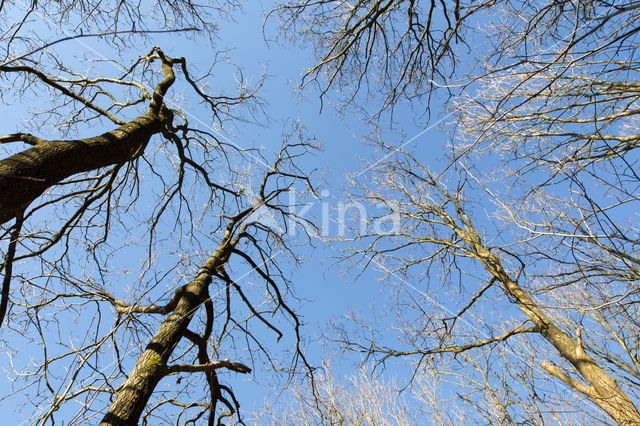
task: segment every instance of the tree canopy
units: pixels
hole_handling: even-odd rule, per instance
[[[640,423],[638,184],[637,65],[639,3],[631,1],[542,1],[284,0],[268,5],[262,32],[272,48],[305,53],[308,68],[298,70],[300,92],[325,115],[335,110],[354,126],[364,164],[344,177],[330,174],[340,156],[307,160],[317,146],[291,102],[282,113],[290,118],[278,139],[240,145],[226,134],[248,124],[274,128],[272,105],[280,98],[262,87],[280,76],[253,70],[251,79],[218,44],[243,42],[217,38],[217,24],[255,6],[232,2],[121,2],[115,5],[99,1],[0,3],[0,101],[23,118],[0,131],[0,214],[4,251],[0,330],[16,387],[3,398],[25,394],[28,422],[81,424],[243,423],[242,397],[226,380],[264,370],[294,386],[295,410],[272,401],[267,411],[277,425],[288,415],[310,424],[422,421],[425,415],[442,424],[459,419],[485,423],[580,424],[592,422]],[[318,359],[332,355],[313,349],[302,319],[312,308],[294,274],[303,257],[314,257],[313,244],[337,249],[337,262],[311,279],[319,287],[340,269],[356,282],[359,276],[382,278],[389,294],[369,315],[355,314],[322,330],[321,342],[367,364],[346,402],[328,369],[318,372]],[[338,187],[346,188],[335,209],[325,203],[314,217],[304,207]],[[401,393],[377,380],[386,368],[404,377]],[[368,398],[389,409],[390,418],[358,401]],[[348,303],[357,311],[363,307],[364,295]],[[336,236],[327,225],[331,221],[342,227]],[[319,145],[340,144],[345,141],[321,140]],[[68,47],[82,42],[80,53]]]

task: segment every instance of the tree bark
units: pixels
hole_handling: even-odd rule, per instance
[[[586,385],[572,379],[547,363],[542,366],[548,372],[561,380],[574,389],[582,393],[603,409],[613,420],[622,425],[640,425],[640,412],[625,392],[621,389],[616,380],[606,373],[584,349],[578,332],[578,342],[557,326],[542,310],[538,305],[520,285],[512,279],[503,267],[499,258],[484,246],[479,235],[472,226],[470,221],[465,215],[466,230],[455,227],[456,232],[472,249],[487,271],[499,281],[506,293],[515,299],[520,309],[537,327],[541,335],[557,349],[561,356],[570,362],[587,383]]]
[[[160,132],[162,123],[159,117],[150,111],[114,130],[95,137],[75,140],[43,140],[24,134],[11,135],[0,138],[5,141],[24,141],[35,146],[0,161],[0,224],[5,223],[18,215],[35,199],[52,186],[77,173],[86,172],[112,165],[121,164],[142,154],[152,135]]]
[[[150,397],[159,381],[167,374],[166,365],[173,350],[183,336],[188,325],[195,312],[203,302],[203,296],[207,294],[206,289],[211,280],[211,276],[205,272],[201,271],[196,279],[189,283],[174,312],[164,320],[156,334],[138,359],[134,368],[128,379],[118,393],[114,401],[99,425],[136,425]]]
[[[188,326],[195,312],[204,303],[207,296],[207,288],[211,281],[213,273],[226,263],[233,248],[232,235],[233,227],[240,216],[236,216],[229,224],[223,241],[202,266],[197,275],[183,290],[173,313],[166,318],[155,335],[137,361],[135,367],[101,421],[100,425],[137,425],[143,411],[147,404],[150,397],[159,381],[168,374],[167,363],[174,349],[185,334]]]

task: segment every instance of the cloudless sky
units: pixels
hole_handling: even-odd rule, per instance
[[[312,176],[321,196],[306,213],[307,218],[329,223],[328,240],[337,237],[338,208],[345,200],[342,190],[348,186],[346,175],[359,175],[366,167],[366,162],[376,162],[378,153],[363,141],[374,130],[349,111],[343,115],[336,113],[330,92],[321,111],[317,88],[311,85],[301,94],[297,89],[305,67],[313,66],[315,59],[310,46],[292,46],[289,41],[276,42],[277,16],[264,25],[264,17],[274,6],[275,1],[246,2],[243,9],[233,15],[233,20],[219,22],[218,40],[213,45],[203,37],[192,39],[175,34],[150,36],[148,40],[120,53],[126,63],[159,45],[168,56],[187,58],[194,77],[198,69],[205,72],[221,51],[241,69],[244,79],[254,83],[267,76],[259,95],[266,103],[267,117],[260,124],[229,123],[221,137],[242,148],[258,147],[267,159],[280,148],[282,132],[292,120],[299,120],[316,140],[320,150],[302,159],[299,165],[303,170],[315,170]],[[355,311],[382,328],[382,337],[395,347],[402,347],[402,343],[393,341],[401,335],[393,316],[390,294],[399,289],[428,301],[430,297],[421,293],[430,283],[393,278],[381,283],[382,274],[371,268],[362,273],[358,266],[349,271],[335,261],[335,244],[317,239],[313,247],[307,244],[294,247],[296,254],[306,261],[300,266],[290,271],[293,290],[298,299],[290,302],[304,323],[302,331],[305,351],[311,363],[318,366],[323,359],[330,359],[337,374],[346,376],[355,373],[353,365],[361,360],[357,354],[336,355],[338,348],[328,340],[333,320],[349,322],[348,315]],[[448,117],[434,102],[430,116],[401,105],[394,112],[392,129],[388,116],[380,121],[386,144],[405,143],[405,148],[430,167],[437,169],[447,137],[439,131],[438,123]],[[267,399],[272,403],[274,394],[269,386],[274,377],[258,369],[250,377],[222,371],[221,381],[233,388],[247,419],[253,411],[259,411]],[[24,98],[5,101],[0,107],[3,120],[0,126],[0,135],[24,130],[24,110],[32,105],[44,109],[37,94],[26,94]],[[54,48],[64,59],[65,64],[72,63],[71,55],[113,58],[118,47],[110,46],[106,40],[85,39],[69,41]],[[233,93],[235,80],[241,78],[232,65],[219,64],[208,81],[208,94]],[[210,113],[197,103],[180,106],[189,115],[190,123],[206,127],[210,125]],[[277,343],[272,332],[265,330],[257,333],[265,346],[283,351],[291,350],[292,339],[290,334]],[[402,384],[412,370],[400,367],[405,360],[399,359],[387,364],[383,374],[399,377]],[[20,417],[14,417],[12,402],[19,402],[20,394],[13,400],[6,400],[0,408],[4,423],[19,423]],[[134,273],[122,276],[122,286],[111,289],[118,298],[137,285]],[[126,256],[144,256],[124,249],[109,265],[115,272],[127,264]],[[84,137],[98,134],[113,127],[100,128],[92,121],[90,126],[79,126],[78,135]],[[36,342],[21,349],[19,362],[28,362],[28,358],[39,350]],[[488,295],[487,311],[498,316],[510,317],[502,309],[508,302],[500,306],[492,305]],[[492,207],[482,199],[470,208],[484,211],[484,219],[490,217]],[[487,238],[502,236],[494,228],[500,225],[487,222],[479,225],[488,227]],[[472,334],[482,335],[482,323],[464,326]],[[66,27],[51,30],[53,38],[72,34]],[[243,165],[260,175],[264,169],[259,162]],[[177,381],[166,378],[157,389],[174,387]],[[56,137],[44,128],[35,130],[36,135],[51,138]],[[173,277],[162,282],[165,287],[182,282]],[[9,393],[5,379],[0,384],[0,396]],[[99,63],[107,75],[113,75],[108,62]],[[396,312],[401,319],[411,322],[411,313]],[[469,288],[486,278],[482,270]],[[78,59],[73,65],[81,73],[85,64]],[[471,49],[483,49],[474,39],[469,39]],[[171,89],[179,100],[180,82]],[[465,279],[473,279],[474,270],[465,272]],[[507,353],[509,343],[504,343],[499,350]],[[29,31],[44,31],[37,23]],[[459,67],[474,65],[463,59]],[[272,389],[277,394],[282,381]],[[152,197],[155,193],[150,191],[142,197]],[[170,253],[160,253],[159,257],[170,257]],[[169,294],[166,287],[156,291]],[[284,269],[291,268],[285,260]]]
[[[350,114],[339,116],[328,100],[321,112],[316,90],[312,86],[301,95],[296,90],[304,68],[313,64],[314,59],[309,48],[278,44],[274,40],[277,17],[263,28],[264,16],[273,6],[272,2],[247,2],[242,12],[235,14],[235,21],[220,21],[217,46],[212,46],[174,36],[154,36],[150,43],[158,45],[170,56],[184,56],[193,65],[200,65],[206,70],[218,50],[231,49],[227,54],[243,71],[248,81],[258,81],[264,73],[268,76],[259,96],[266,100],[270,122],[264,126],[244,125],[225,134],[232,141],[241,147],[264,146],[266,152],[277,150],[281,142],[281,132],[289,120],[300,120],[317,140],[321,150],[303,160],[303,169],[318,169],[314,177],[324,199],[317,200],[307,215],[319,219],[324,205],[329,207],[331,232],[326,237],[335,237],[338,204],[343,198],[341,190],[347,186],[345,175],[357,173],[366,167],[362,160],[375,161],[375,154],[362,138],[372,130]],[[341,359],[335,358],[336,350],[324,340],[331,320],[344,318],[349,312],[361,312],[365,317],[382,315],[386,309],[387,289],[378,283],[379,274],[370,270],[357,277],[355,271],[346,271],[331,258],[337,254],[328,244],[316,240],[316,247],[297,247],[296,252],[307,261],[293,273],[294,293],[302,300],[295,305],[304,322],[303,335],[309,360],[317,366],[323,358],[331,358],[338,374],[352,374],[357,357],[345,356]],[[396,112],[394,130],[386,132],[390,143],[415,137],[409,144],[423,155],[438,158],[445,138],[434,125],[443,115],[436,109],[430,119],[400,107]],[[261,407],[269,390],[266,385],[269,381],[257,374],[255,379],[232,375],[224,376],[239,398],[245,416]],[[0,133],[5,134],[21,130],[22,105],[1,104],[0,108],[3,118]],[[72,40],[59,47],[69,53],[78,53],[94,48],[99,52],[103,48],[86,40],[81,43]],[[193,106],[185,106],[195,120],[207,121],[209,115]],[[394,369],[392,364],[386,374],[407,374],[406,370]],[[4,379],[0,384],[0,394],[7,394],[6,383]],[[12,407],[0,407],[4,415],[12,415]],[[149,51],[151,46],[140,47],[140,55]],[[227,75],[220,79],[228,83],[233,80]],[[404,285],[397,280],[390,285]]]
[[[344,175],[357,173],[366,167],[364,161],[375,161],[375,155],[364,141],[364,136],[370,133],[371,129],[352,115],[338,116],[333,107],[326,102],[321,112],[317,92],[312,85],[300,95],[296,90],[304,69],[312,65],[314,60],[310,50],[288,45],[283,46],[273,41],[266,42],[264,37],[273,39],[277,18],[272,18],[263,31],[262,23],[266,12],[272,8],[272,2],[257,2],[246,6],[235,22],[223,22],[220,26],[220,45],[233,48],[229,55],[247,74],[257,77],[263,70],[269,75],[261,94],[269,102],[268,111],[274,122],[268,129],[254,129],[254,136],[247,136],[260,145],[278,146],[283,121],[298,118],[317,139],[321,150],[306,159],[307,169],[318,169],[317,182],[324,198],[316,202],[309,213],[320,219],[323,204],[329,207],[330,215],[330,237],[336,237],[338,203],[344,202],[341,190],[348,186]],[[335,358],[337,349],[325,341],[331,319],[342,319],[351,312],[359,312],[366,317],[386,310],[387,292],[378,282],[379,274],[368,271],[358,278],[355,271],[345,274],[344,266],[336,265],[333,257],[339,254],[326,244],[318,241],[315,249],[301,249],[296,251],[307,260],[294,275],[292,280],[296,295],[304,300],[297,309],[305,321],[304,336],[308,341],[307,352],[311,361],[318,364],[322,358],[331,359],[338,375],[354,374],[353,364],[360,359],[347,355],[341,360]],[[250,399],[248,392],[253,396],[252,406],[243,406],[246,411],[260,410],[266,390],[263,383],[241,385],[233,383],[239,397],[246,401]],[[404,130],[408,135],[417,134],[429,124],[409,111],[406,117],[395,116],[398,122],[396,139],[400,140],[400,130]],[[434,144],[434,154],[438,152],[444,137],[434,128],[433,132],[427,132],[411,143]],[[389,370],[388,374],[407,374],[405,370]]]

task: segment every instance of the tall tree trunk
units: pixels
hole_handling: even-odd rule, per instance
[[[135,367],[119,392],[99,425],[136,425],[156,386],[163,377],[167,375],[167,363],[175,347],[184,336],[188,326],[195,312],[204,303],[207,296],[207,288],[211,281],[213,273],[226,263],[233,248],[232,232],[237,220],[242,217],[243,213],[230,221],[223,241],[202,266],[194,280],[188,283],[183,289],[179,289],[180,297],[172,313],[164,320],[159,329],[137,361]]]
[[[583,348],[580,332],[577,332],[577,342],[552,321],[522,287],[509,276],[498,257],[484,246],[479,235],[473,227],[468,217],[464,216],[466,225],[464,230],[455,227],[456,232],[472,249],[487,271],[501,283],[503,288],[516,302],[523,313],[535,324],[541,335],[557,349],[561,356],[570,362],[587,384],[584,384],[568,376],[547,362],[542,365],[545,370],[569,386],[583,394],[604,410],[613,420],[622,425],[640,425],[640,412],[629,397],[620,387],[614,378],[607,374]]]
[[[99,425],[133,425],[137,424],[144,409],[157,384],[166,374],[166,365],[175,347],[184,335],[188,325],[200,305],[204,302],[203,298],[207,294],[206,289],[211,280],[211,275],[201,270],[197,278],[189,283],[174,312],[165,319],[151,341],[138,359],[135,366],[128,379],[118,393],[114,401]]]
[[[74,140],[43,140],[27,134],[19,134],[0,136],[0,142],[22,141],[35,146],[0,161],[0,224],[5,223],[18,215],[35,199],[52,186],[75,174],[99,169],[103,167],[124,163],[142,154],[151,136],[161,131],[161,119],[150,111],[113,130],[96,137]]]
[[[155,59],[160,59],[163,78],[156,84],[146,113],[122,125],[114,130],[92,138],[73,140],[53,141],[41,139],[28,134],[19,133],[0,137],[0,143],[23,142],[33,145],[33,147],[0,161],[0,225],[19,215],[35,199],[50,187],[77,173],[92,171],[104,167],[123,163],[142,155],[152,135],[161,132],[164,125],[171,126],[173,114],[164,103],[164,97],[176,79],[173,69],[174,62],[184,64],[184,58],[175,59],[166,57],[159,47],[154,47],[146,59],[151,62]],[[111,119],[119,124],[123,122],[108,112],[69,90],[36,69],[25,66],[0,66],[0,71],[31,74],[47,85],[102,115]]]

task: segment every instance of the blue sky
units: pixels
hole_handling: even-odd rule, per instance
[[[320,218],[324,209],[329,209],[330,231],[327,237],[334,237],[338,228],[336,208],[343,199],[342,189],[347,185],[344,175],[361,173],[365,166],[364,161],[376,161],[376,153],[363,140],[372,129],[353,115],[338,115],[332,106],[330,96],[321,112],[316,90],[311,86],[301,94],[297,90],[303,69],[314,61],[310,51],[298,46],[283,46],[272,40],[268,42],[264,38],[274,38],[273,25],[262,26],[265,14],[273,4],[253,2],[244,7],[244,12],[236,15],[234,21],[220,22],[219,40],[214,48],[201,39],[190,40],[174,36],[154,36],[150,43],[131,55],[146,53],[152,45],[159,45],[170,56],[185,56],[192,66],[206,68],[217,51],[229,49],[227,54],[232,62],[241,68],[247,81],[258,81],[264,74],[267,78],[259,95],[269,103],[266,108],[269,118],[260,126],[248,124],[226,131],[223,137],[242,147],[264,147],[265,156],[279,148],[282,130],[290,120],[299,120],[317,140],[320,150],[303,161],[304,168],[317,170],[314,175],[323,199],[315,201],[309,210],[309,217]],[[366,317],[381,317],[386,309],[389,287],[380,286],[378,273],[369,270],[360,275],[356,271],[347,271],[332,258],[336,253],[327,242],[315,241],[315,247],[303,246],[297,248],[297,253],[307,261],[291,273],[296,296],[301,300],[295,305],[305,324],[303,331],[309,360],[318,365],[323,358],[331,358],[338,374],[351,374],[358,357],[344,356],[339,360],[335,357],[337,349],[324,341],[331,319],[344,319],[350,312],[360,312]],[[424,155],[434,159],[440,155],[444,136],[439,133],[436,123],[443,115],[435,110],[430,121],[400,106],[395,114],[394,129],[385,133],[389,140],[404,141]],[[255,378],[246,379],[232,375],[225,377],[235,390],[246,414],[261,407],[268,390],[269,377],[257,372]],[[114,51],[104,42],[86,39],[79,41],[68,41],[55,49],[67,58],[86,52],[91,56],[111,57]],[[37,100],[37,95],[32,95],[21,103],[0,105],[0,112],[4,116],[1,132],[5,134],[23,130],[22,117],[28,102]],[[213,84],[232,85],[236,77],[231,66],[221,66],[220,77]],[[207,126],[208,116],[196,106],[186,106],[193,122],[199,121]],[[13,416],[12,404],[17,400],[8,400],[0,410],[7,416]],[[77,131],[80,137],[95,134],[102,130],[94,127]],[[385,374],[407,374],[407,370],[395,369],[391,363]],[[1,382],[0,394],[8,393],[6,380]],[[4,417],[11,423],[19,421],[19,417]],[[171,379],[162,382],[163,386],[171,386]],[[396,280],[391,286],[406,284]]]
[[[367,161],[376,161],[376,155],[364,139],[372,129],[353,115],[337,115],[334,108],[326,103],[321,112],[316,90],[310,85],[301,95],[297,91],[303,69],[313,64],[314,59],[310,51],[300,47],[282,46],[275,41],[265,42],[264,37],[273,38],[273,25],[266,25],[264,35],[260,24],[271,3],[263,2],[260,6],[254,4],[245,7],[245,14],[237,17],[237,22],[222,23],[220,27],[221,45],[229,44],[231,58],[249,74],[257,75],[264,70],[269,76],[261,94],[269,103],[268,111],[275,122],[266,129],[247,129],[248,139],[262,144],[269,139],[277,142],[282,122],[298,118],[317,139],[320,150],[307,160],[308,169],[317,169],[318,184],[325,198],[316,201],[310,211],[320,219],[324,205],[330,212],[330,237],[334,237],[338,229],[336,210],[340,202],[346,202],[341,190],[347,186],[346,175],[359,173],[365,169]],[[359,356],[347,355],[336,358],[337,348],[324,340],[330,335],[329,328],[331,320],[344,321],[348,314],[356,312],[366,317],[385,315],[389,289],[379,284],[380,274],[369,270],[358,277],[358,270],[346,271],[344,265],[337,265],[335,257],[338,253],[327,243],[317,241],[315,249],[309,250],[302,248],[300,253],[307,261],[294,273],[292,281],[297,296],[304,300],[297,309],[305,321],[304,334],[308,341],[307,352],[312,361],[318,363],[323,359],[331,359],[338,375],[349,375],[354,373],[354,364],[360,360]],[[421,147],[425,154],[438,155],[445,137],[435,127],[424,131],[440,118],[436,113],[430,123],[401,107],[395,117],[398,123],[393,131],[387,133],[390,137],[400,141],[403,131],[407,140],[419,134],[410,144]],[[249,411],[260,409],[265,393],[264,384],[244,380],[245,384],[233,383],[241,397],[252,402],[245,408]],[[394,368],[392,362],[385,374],[406,376],[410,371]],[[398,281],[390,285],[405,285]]]
[[[321,111],[317,89],[311,84],[302,94],[297,89],[304,69],[314,63],[312,52],[302,47],[274,41],[275,21],[263,27],[264,16],[274,5],[270,2],[251,2],[231,21],[220,21],[218,39],[213,46],[202,38],[190,39],[174,35],[152,36],[143,47],[118,52],[124,57],[130,59],[148,52],[152,46],[159,45],[169,56],[185,56],[194,69],[206,70],[217,53],[224,51],[234,66],[222,64],[214,70],[214,78],[209,80],[211,93],[231,91],[239,75],[235,67],[241,68],[244,79],[254,83],[267,76],[259,95],[266,103],[267,117],[263,118],[260,125],[228,123],[220,137],[242,148],[257,147],[267,158],[279,149],[283,129],[293,120],[301,121],[320,147],[316,153],[302,160],[302,168],[315,171],[313,176],[322,198],[309,201],[308,217],[320,221],[328,219],[328,239],[336,237],[339,205],[345,201],[342,189],[348,186],[346,175],[360,175],[367,167],[367,162],[377,162],[380,154],[364,141],[374,130],[354,113],[336,114],[330,93]],[[350,271],[336,261],[335,245],[318,239],[314,248],[304,243],[294,249],[305,261],[299,268],[285,263],[290,272],[295,294],[300,300],[292,302],[304,322],[303,335],[307,356],[316,366],[325,358],[331,359],[337,375],[351,375],[360,357],[352,354],[337,356],[337,347],[325,340],[331,333],[330,323],[334,320],[349,324],[348,316],[353,312],[380,325],[382,337],[399,346],[394,315],[390,310],[390,301],[395,291],[420,298],[429,284],[425,281],[406,282],[402,277],[394,277],[382,283],[378,280],[383,276],[374,267],[362,272],[357,266]],[[404,143],[405,148],[437,170],[447,137],[439,131],[439,123],[448,117],[435,103],[430,117],[402,105],[396,107],[392,129],[387,116],[380,122],[385,143]],[[235,374],[225,374],[223,380],[234,388],[246,415],[261,408],[267,395],[273,396],[269,385],[275,378],[257,368],[254,376],[248,378]],[[114,57],[114,48],[104,41],[86,39],[67,42],[55,49],[69,61],[72,56]],[[0,112],[5,118],[0,134],[22,131],[23,107],[39,98],[34,93],[22,104],[0,105]],[[210,121],[208,113],[199,105],[185,104],[182,109],[188,113],[191,122],[208,128]],[[412,369],[402,368],[402,359],[387,363],[384,375],[400,377],[399,384],[410,375]],[[126,268],[130,259],[141,254],[125,248],[109,263],[116,273],[118,268]],[[278,345],[268,329],[259,335],[276,350],[290,350],[291,339],[286,337]],[[122,286],[113,291],[124,295],[135,284],[125,275]],[[79,136],[92,135],[105,130],[93,127],[78,129]],[[168,378],[161,383],[158,389],[175,387],[175,380]],[[258,161],[245,165],[260,174],[263,165]],[[479,335],[483,330],[483,324],[468,324],[468,328]],[[0,408],[8,417],[13,412],[10,402]],[[478,209],[491,210],[491,205],[479,205]],[[108,73],[110,64],[98,64]],[[435,280],[430,284],[436,288],[441,284]],[[21,354],[27,353],[36,348],[27,348]],[[177,84],[173,92],[180,92]]]

